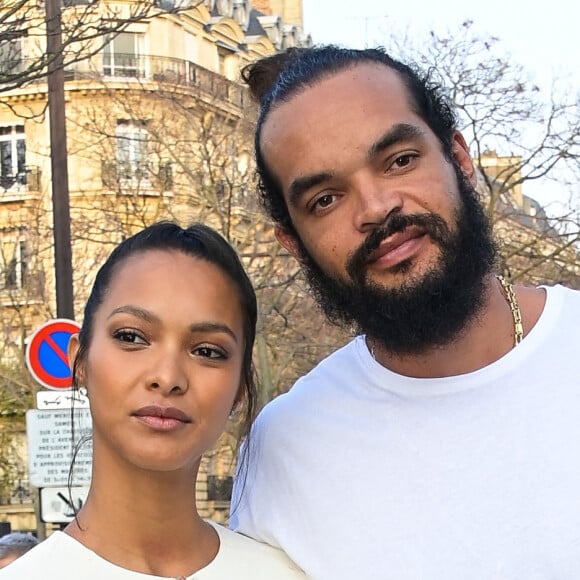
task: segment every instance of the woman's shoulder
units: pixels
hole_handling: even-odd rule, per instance
[[[258,580],[270,580],[274,577],[278,580],[298,580],[306,578],[304,574],[289,558],[283,551],[228,529],[213,522],[209,522],[217,531],[220,538],[220,550],[214,561],[207,567],[196,575],[201,580],[222,577],[221,574],[227,573],[229,577],[241,580],[247,579]]]

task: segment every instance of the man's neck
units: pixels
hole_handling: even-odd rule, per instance
[[[420,378],[433,378],[462,375],[485,367],[502,357],[514,347],[514,322],[511,309],[501,286],[495,276],[490,275],[487,281],[483,308],[462,330],[455,340],[443,346],[435,347],[420,354],[400,355],[383,349],[379,343],[368,337],[367,343],[375,359],[389,370],[405,376]],[[514,290],[522,314],[524,329],[524,336],[530,331],[540,317],[545,301],[545,290],[520,286]]]

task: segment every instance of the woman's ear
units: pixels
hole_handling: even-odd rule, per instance
[[[78,353],[80,344],[79,339],[79,334],[75,332],[70,338],[68,345],[68,353],[69,367],[71,371],[71,374],[73,374]],[[74,381],[75,379],[78,384],[84,384],[84,376],[82,376],[82,369],[79,364],[76,370],[81,376],[76,377],[72,376]]]
[[[231,408],[229,416],[229,419],[232,419],[243,401],[244,400],[245,392],[244,388],[242,384],[240,384],[239,388]]]

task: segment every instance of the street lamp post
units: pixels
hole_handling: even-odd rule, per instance
[[[51,170],[53,217],[57,317],[74,319],[71,236],[70,227],[70,210],[68,180],[67,145],[66,132],[63,54],[62,44],[61,0],[45,0],[48,67],[47,71],[48,101],[50,133]]]

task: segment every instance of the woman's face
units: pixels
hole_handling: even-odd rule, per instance
[[[95,469],[108,458],[122,461],[142,469],[165,471],[196,468],[202,454],[213,445],[223,430],[239,391],[244,346],[243,325],[244,319],[236,286],[219,268],[210,263],[176,251],[151,250],[134,255],[121,262],[115,271],[103,302],[95,313],[93,333],[86,360],[81,366],[81,377],[87,388],[93,419],[93,442]],[[71,346],[73,357],[78,344],[74,338]]]

